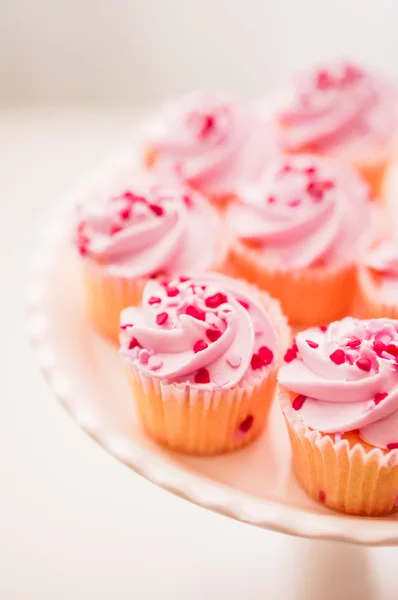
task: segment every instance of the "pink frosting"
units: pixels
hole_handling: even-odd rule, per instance
[[[300,77],[294,82],[291,90],[287,92],[287,99],[279,109],[278,117],[283,126],[284,136],[283,145],[289,150],[309,149],[322,152],[341,151],[351,148],[360,153],[369,144],[373,147],[382,147],[389,143],[397,125],[397,95],[395,89],[380,78],[350,63],[338,62],[314,70]]]
[[[265,369],[273,367],[277,358],[278,347],[276,334],[259,298],[254,296],[246,285],[223,276],[208,274],[192,279],[181,277],[171,281],[150,280],[144,290],[142,306],[125,309],[121,315],[121,352],[127,362],[132,362],[142,371],[170,383],[188,382],[192,385],[204,386],[208,389],[233,387],[255,371],[261,373]]]
[[[222,229],[219,217],[200,194],[189,190],[177,182],[159,184],[150,179],[143,180],[98,202],[84,204],[80,207],[76,241],[79,250],[82,255],[92,259],[104,266],[111,274],[132,277],[152,274],[159,272],[176,272],[192,268],[205,270],[214,264],[222,250],[220,242]],[[206,232],[206,244],[203,244],[203,237]]]
[[[214,92],[196,92],[188,95],[166,107],[152,124],[152,130],[148,132],[146,142],[157,150],[156,168],[175,171],[187,181],[207,193],[222,195],[233,193],[237,183],[243,179],[251,179],[257,177],[265,163],[280,150],[276,129],[271,123],[263,121],[250,106]]]
[[[298,155],[275,160],[264,170],[260,182],[243,185],[238,192],[239,202],[231,206],[228,215],[229,222],[236,235],[244,241],[256,243],[264,254],[271,259],[274,266],[290,268],[302,268],[319,264],[332,264],[355,261],[359,253],[369,242],[371,203],[368,187],[351,168],[324,157],[308,155]]]
[[[398,443],[398,321],[383,318],[367,321],[362,321],[349,317],[331,324],[327,328],[314,328],[298,333],[295,346],[286,354],[285,360],[290,361],[279,371],[279,382],[287,389],[300,395],[299,402],[293,404],[298,416],[311,428],[326,433],[342,433],[357,430],[364,441],[374,446],[391,449]]]
[[[383,301],[390,303],[398,303],[398,238],[385,240],[367,252],[364,257],[364,265],[369,268],[377,272],[378,276],[377,283],[378,293]]]

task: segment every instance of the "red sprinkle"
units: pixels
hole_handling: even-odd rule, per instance
[[[202,138],[206,137],[214,128],[215,126],[215,117],[212,115],[204,115],[203,118],[203,122],[199,135]]]
[[[112,225],[110,229],[110,235],[114,235],[122,230],[122,227],[118,225]]]
[[[305,340],[309,346],[309,347],[314,349],[319,347],[319,344],[311,340]]]
[[[155,215],[160,216],[161,216],[164,214],[164,210],[160,205],[154,204],[149,204],[149,207]]]
[[[301,205],[301,199],[299,198],[294,198],[288,202],[288,206],[291,207],[299,207],[297,206]]]
[[[358,348],[361,344],[361,340],[359,339],[353,339],[349,341],[348,341],[346,345],[347,346],[353,349]]]
[[[148,304],[151,305],[153,305],[161,302],[161,298],[153,296],[151,296],[148,300]]]
[[[326,332],[328,328],[328,326],[323,325],[318,328],[323,332]]]
[[[206,349],[207,347],[208,349],[208,344],[203,340],[199,340],[194,344],[193,349],[194,353],[197,353]]]
[[[178,295],[179,293],[179,291],[177,287],[170,286],[172,287],[166,287],[166,292],[169,297],[174,297]]]
[[[182,283],[189,281],[190,279],[189,277],[181,276],[180,275],[179,280]]]
[[[298,344],[294,343],[291,348],[289,348],[286,352],[284,356],[284,360],[286,363],[290,363],[292,361],[297,357],[298,349],[297,345]]]
[[[376,393],[374,398],[374,402],[376,406],[377,405],[388,396],[388,393]]]
[[[217,293],[212,296],[209,296],[205,301],[206,306],[213,309],[218,307],[222,304],[227,302],[227,298],[225,294],[221,293]]]
[[[204,321],[205,319],[206,313],[200,309],[193,305],[188,305],[186,308],[186,314],[190,316],[199,320]]]
[[[371,369],[371,363],[370,359],[362,357],[357,360],[356,363],[355,363],[358,368],[366,372],[369,372]]]
[[[316,168],[315,166],[310,166],[312,167],[309,167],[304,170],[305,174],[309,175],[313,175],[315,174],[317,169]]]
[[[262,359],[264,364],[264,365],[268,365],[272,363],[274,356],[273,352],[267,347],[263,346],[259,348],[258,353]]]
[[[248,302],[244,300],[240,299],[238,299],[239,304],[241,304],[241,306],[247,310],[249,310],[250,306]]]
[[[195,373],[194,380],[197,383],[205,384],[210,382],[210,375],[207,369],[203,368],[201,368]]]
[[[302,407],[307,397],[301,394],[297,396],[296,397],[293,401],[292,406],[294,410],[300,410]]]
[[[183,201],[187,207],[189,209],[193,207],[193,203],[192,198],[188,195],[184,195],[182,198]]]
[[[141,347],[141,346],[137,339],[134,337],[130,340],[129,344],[128,349],[131,350],[136,347],[142,348]]]
[[[345,352],[341,349],[337,349],[329,356],[330,360],[336,364],[336,365],[340,365],[344,363],[346,359],[346,357]]]
[[[253,370],[256,370],[261,368],[266,365],[262,357],[258,353],[254,353],[252,356],[251,361],[251,366]]]
[[[379,340],[375,340],[373,343],[373,348],[378,356],[380,356],[382,352],[386,351],[387,347],[388,346]]]
[[[276,202],[276,197],[274,196],[268,196],[267,201],[270,205],[271,204]]]
[[[323,183],[314,181],[308,183],[307,188],[306,188],[308,193],[312,196],[314,200],[318,201],[323,199],[324,191],[324,187]]]
[[[126,328],[131,327],[134,325],[132,324],[124,324],[120,326],[120,329],[123,330],[128,329]]]
[[[387,444],[387,449],[389,450],[398,449],[398,442],[395,442]]]
[[[324,503],[326,499],[326,495],[324,491],[322,490],[320,490],[319,493],[318,498],[319,496],[319,501],[323,503]]]
[[[243,433],[247,433],[251,428],[253,424],[254,418],[252,415],[248,415],[240,424],[239,427],[239,431]]]
[[[396,345],[392,344],[388,344],[386,351],[387,352],[396,358],[397,356],[398,358],[398,348]]]
[[[164,325],[168,319],[168,313],[166,312],[161,312],[163,313],[159,313],[156,317],[156,321],[157,325]]]
[[[125,208],[121,210],[120,210],[119,214],[121,219],[123,220],[127,220],[130,217],[131,213],[131,207],[129,206]]]
[[[222,334],[222,333],[219,329],[215,328],[210,328],[206,330],[206,334],[208,338],[211,342],[214,342],[218,340]]]

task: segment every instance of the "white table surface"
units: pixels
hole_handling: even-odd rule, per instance
[[[79,429],[56,401],[34,364],[24,330],[23,300],[27,263],[48,208],[89,169],[116,151],[125,140],[133,119],[127,111],[57,110],[0,110],[1,253],[1,348],[3,392],[0,401],[0,600],[104,600],[141,600],[162,598],[177,600],[250,599],[287,600],[396,600],[398,596],[398,548],[361,549],[347,545],[296,539],[253,528],[205,511],[159,489],[118,463]]]

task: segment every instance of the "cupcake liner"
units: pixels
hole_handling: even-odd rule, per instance
[[[290,330],[278,304],[267,295],[260,293],[261,298],[276,331],[281,347],[280,358],[273,367],[266,367],[246,377],[237,385],[230,389],[206,390],[187,383],[168,383],[140,372],[134,364],[126,363],[126,368],[141,423],[150,437],[168,448],[192,455],[214,455],[234,450],[244,446],[256,438],[264,428],[275,391],[277,370],[284,350],[290,343]]]
[[[373,447],[363,442],[355,432],[341,435],[335,434],[323,434],[307,427],[300,419],[297,411],[293,409],[291,403],[292,397],[286,390],[280,389],[278,396],[287,426],[292,449],[293,468],[298,481],[309,496],[335,510],[353,515],[374,516],[386,515],[396,510],[398,491],[398,450],[387,451]]]
[[[383,191],[386,174],[389,166],[390,160],[386,158],[368,164],[352,162],[353,166],[359,171],[362,176],[367,182],[372,190],[375,197],[376,201],[384,203]]]
[[[366,266],[360,266],[358,269],[357,282],[358,280],[356,296],[354,304],[354,311],[356,316],[363,319],[384,317],[394,319],[398,319],[398,305],[392,302],[388,303],[382,299],[373,274]]]
[[[102,334],[118,343],[120,324],[120,313],[125,307],[140,305],[143,291],[149,277],[135,277],[131,278],[111,275],[107,272],[107,268],[85,259],[83,268],[89,316],[93,324]],[[229,239],[217,257],[216,263],[209,270],[228,275],[230,271],[229,250]],[[173,277],[174,273],[168,276]]]
[[[311,268],[296,270],[285,270],[274,268],[263,260],[259,252],[236,240],[230,251],[231,270],[236,276],[240,276],[266,290],[281,303],[282,309],[291,323],[300,326],[320,325],[339,319],[350,311],[355,291],[356,275],[356,267],[352,264],[340,267],[333,267]]]

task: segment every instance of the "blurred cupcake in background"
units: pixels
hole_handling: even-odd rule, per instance
[[[75,234],[75,243],[80,255],[85,280],[89,312],[92,322],[104,334],[118,340],[120,311],[127,306],[138,304],[141,300],[142,291],[147,279],[159,275],[170,276],[193,269],[208,270],[223,270],[227,260],[229,243],[218,214],[204,197],[177,182],[158,183],[153,178],[145,178],[128,185],[117,184],[111,192],[101,191],[86,199],[79,208]],[[171,298],[176,290],[170,287],[168,293]]]
[[[189,94],[166,106],[155,116],[144,134],[145,160],[147,168],[176,173],[191,186],[204,194],[219,208],[223,208],[234,195],[237,184],[243,179],[250,180],[257,177],[268,160],[280,151],[276,127],[269,122],[265,122],[249,104],[215,92],[198,92]]]
[[[358,272],[358,284],[356,306],[356,311],[362,318],[383,317],[398,319],[398,236],[381,242],[371,249],[365,254],[363,262],[360,266]]]
[[[141,421],[147,433],[155,440],[171,449],[198,455],[218,454],[240,448],[254,439],[264,428],[275,390],[277,369],[290,342],[290,330],[277,302],[253,286],[219,275],[207,274],[190,278],[181,277],[168,281],[155,280],[147,282],[141,306],[124,310],[121,316],[121,355],[124,361]],[[170,295],[170,288],[177,292]]]
[[[291,441],[294,471],[300,483],[311,497],[336,510],[355,515],[377,516],[392,513],[398,505],[398,321],[389,319],[359,320],[348,317],[327,327],[309,329],[298,334],[294,345],[285,355],[286,365],[281,368],[278,377],[280,386],[279,397]]]
[[[356,167],[368,182],[376,196],[380,195],[387,167],[396,150],[398,106],[398,91],[388,82],[378,75],[364,70],[354,64],[343,62],[336,62],[321,66],[299,76],[292,83],[290,87],[282,92],[280,101],[275,112],[284,149],[289,152],[313,152],[338,158]]]
[[[238,193],[239,201],[234,202],[228,210],[227,219],[235,235],[231,250],[231,269],[234,274],[260,286],[281,302],[282,308],[292,324],[299,325],[322,324],[343,316],[350,310],[356,285],[356,262],[373,237],[371,218],[374,204],[371,200],[368,186],[352,168],[328,158],[315,155],[297,155],[277,159],[265,169],[259,182],[242,186]]]

